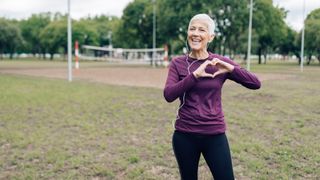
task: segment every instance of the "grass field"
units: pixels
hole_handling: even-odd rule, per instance
[[[0,179],[179,179],[178,169],[171,147],[172,123],[178,103],[169,104],[164,101],[161,89],[123,86],[117,86],[81,81],[69,83],[63,80],[17,75],[0,75]],[[223,104],[228,126],[227,133],[231,147],[234,169],[237,179],[320,179],[320,173],[320,120],[320,66],[305,67],[304,72],[300,74],[298,65],[292,64],[274,63],[252,67],[254,72],[275,74],[279,75],[279,80],[269,80],[262,82],[262,89],[255,91],[250,91],[236,84],[225,86],[223,92]],[[210,179],[210,174],[202,158],[200,165],[199,179]],[[290,78],[281,78],[280,75],[294,75]]]

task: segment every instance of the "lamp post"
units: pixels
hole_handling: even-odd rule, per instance
[[[70,1],[72,0],[68,0],[68,79],[70,83],[72,80],[72,48],[71,44],[72,40],[71,27],[71,23],[70,6]]]
[[[251,55],[251,44],[252,28],[252,22],[253,6],[253,0],[250,0],[250,11],[249,24],[249,28],[248,43],[247,61],[247,70],[250,71],[250,67]]]
[[[112,31],[110,31],[112,30],[108,31],[109,44],[110,52],[110,56],[112,59],[113,51],[112,38]]]
[[[155,62],[156,64],[155,60],[156,54],[155,50],[156,46],[156,0],[153,0],[153,46],[152,61],[152,66],[155,67]]]
[[[305,28],[305,0],[303,0],[303,25],[302,29],[301,42],[301,56],[300,54],[301,58],[300,67],[300,71],[303,72],[304,55],[304,44]]]

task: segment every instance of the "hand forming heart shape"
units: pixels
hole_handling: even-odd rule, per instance
[[[220,74],[226,73],[228,72],[232,72],[234,68],[234,66],[217,58],[215,58],[211,60],[207,60],[196,69],[193,73],[196,78],[203,77],[211,77],[213,78]],[[210,65],[214,66],[218,68],[218,72],[217,70],[214,74],[207,73],[205,70],[205,68],[209,65]]]

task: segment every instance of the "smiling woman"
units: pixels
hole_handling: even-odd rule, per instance
[[[199,52],[199,50],[208,48],[207,47],[207,43],[212,41],[214,37],[214,32],[215,26],[214,21],[210,18],[209,20],[205,14],[200,14],[198,15],[193,17],[190,22],[189,24],[188,31],[188,42],[194,52]]]
[[[164,90],[164,96],[167,101],[171,102],[179,98],[180,104],[175,123],[175,128],[172,141],[174,153],[179,167],[181,178],[185,180],[188,179],[192,180],[197,179],[198,166],[200,155],[203,155],[210,169],[214,179],[221,179],[225,180],[234,179],[231,157],[227,138],[225,134],[226,126],[222,109],[221,96],[221,90],[224,83],[228,78],[250,89],[259,89],[261,85],[260,82],[256,76],[242,68],[232,60],[217,54],[207,51],[208,44],[214,39],[214,31],[215,25],[213,20],[206,14],[198,14],[191,19],[189,24],[187,36],[187,41],[190,47],[190,53],[176,58],[171,62],[166,83]]]

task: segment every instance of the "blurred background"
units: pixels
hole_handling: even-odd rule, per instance
[[[216,22],[216,38],[210,45],[209,50],[234,58],[246,60],[248,47],[249,1],[195,1],[137,0],[102,1],[94,0],[89,3],[85,1],[72,1],[70,9],[72,21],[72,42],[78,41],[80,46],[80,53],[84,53],[83,45],[118,48],[152,48],[155,40],[155,47],[162,48],[168,44],[170,55],[181,54],[185,46],[186,32],[189,19],[197,13],[208,13]],[[299,0],[274,1],[270,0],[258,0],[253,2],[252,45],[251,52],[260,63],[266,63],[268,57],[280,59],[293,59],[298,62],[301,58],[301,33],[305,23],[305,54],[308,64],[313,61],[319,61],[319,14],[320,2],[316,0],[303,1]],[[67,52],[67,2],[61,0],[52,2],[31,0],[25,1],[3,0],[1,4],[1,27],[0,51],[1,57],[20,57],[33,55],[44,58],[48,57],[52,59],[56,55],[60,57]],[[93,56],[98,56],[100,52],[95,52]],[[102,55],[111,54],[107,51]],[[155,34],[152,33],[155,28]]]
[[[163,97],[163,90],[168,71],[167,66],[173,58],[187,52],[185,46],[187,26],[191,17],[199,13],[208,13],[216,22],[216,38],[209,46],[209,51],[229,57],[258,76],[262,83],[261,90],[250,91],[231,81],[226,81],[222,91],[223,106],[235,175],[236,179],[290,179],[313,180],[320,179],[320,108],[320,0],[131,0],[54,0],[0,0],[0,179],[81,179],[104,180],[115,179],[119,180],[134,179],[170,180],[179,179],[179,171],[172,149],[171,142],[174,122],[179,102],[167,103]],[[203,157],[201,157],[198,174],[200,180],[213,179]],[[252,5],[252,26],[251,37],[249,32],[250,16],[250,5]]]

